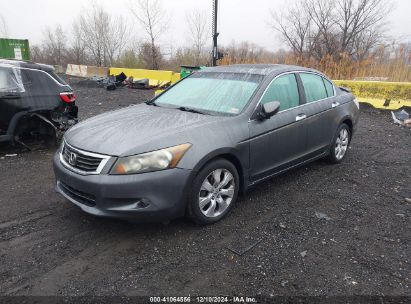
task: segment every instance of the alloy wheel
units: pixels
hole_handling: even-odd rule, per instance
[[[335,148],[335,156],[337,160],[341,160],[345,155],[348,148],[349,140],[349,133],[347,129],[346,128],[342,128],[340,131],[336,141]]]
[[[207,176],[203,182],[200,189],[199,196],[199,206],[202,213],[207,217],[212,218],[220,216],[229,206],[234,196],[235,192],[235,181],[234,177],[231,172],[226,169],[216,169]]]

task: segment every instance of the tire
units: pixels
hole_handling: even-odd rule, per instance
[[[224,159],[216,159],[202,168],[194,180],[190,191],[187,210],[188,216],[191,220],[200,225],[206,225],[216,223],[227,215],[235,203],[237,199],[240,185],[239,180],[239,176],[236,167],[230,162]]]
[[[328,161],[334,164],[337,164],[342,162],[346,156],[351,140],[351,132],[349,126],[344,123],[339,126],[331,144],[329,153],[328,157]]]

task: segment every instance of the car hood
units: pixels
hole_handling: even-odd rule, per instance
[[[72,127],[65,135],[65,139],[67,143],[77,148],[87,151],[115,156],[127,156],[151,151],[184,143],[190,143],[195,139],[197,132],[193,132],[193,129],[207,127],[207,125],[214,124],[228,118],[224,117],[205,115],[181,111],[176,109],[164,108],[142,104],[133,106],[99,115],[84,121]]]

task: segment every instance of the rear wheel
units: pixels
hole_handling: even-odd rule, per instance
[[[56,147],[58,143],[55,128],[50,124],[45,121],[38,116],[34,116],[28,117],[23,117],[19,122],[14,132],[14,141],[24,145],[26,148],[30,149],[29,146],[36,144],[42,143],[48,148],[52,148]]]
[[[194,181],[188,204],[188,216],[195,222],[201,225],[205,225],[214,223],[222,219],[231,209],[237,199],[239,187],[239,178],[238,173],[234,165],[230,162],[224,159],[218,159],[205,166],[198,174]]]
[[[351,134],[350,129],[347,124],[344,123],[339,126],[330,148],[328,159],[331,163],[338,163],[342,162],[346,155],[350,142],[351,138]]]

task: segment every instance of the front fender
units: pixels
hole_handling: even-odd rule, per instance
[[[208,163],[213,160],[218,158],[222,158],[226,159],[234,164],[237,169],[239,176],[241,184],[241,189],[245,191],[248,188],[249,182],[248,174],[249,170],[249,158],[248,143],[243,145],[242,149],[234,148],[227,147],[214,150],[201,157],[199,161],[195,165],[192,170],[192,173],[190,177],[190,181],[192,181],[201,169]]]

